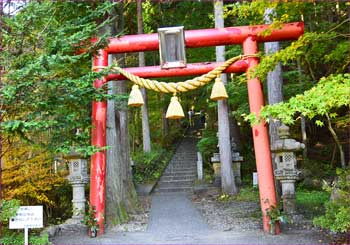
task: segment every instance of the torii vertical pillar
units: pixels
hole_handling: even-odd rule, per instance
[[[258,174],[259,190],[260,200],[263,217],[263,228],[265,232],[269,232],[269,218],[266,214],[266,209],[269,209],[272,205],[276,207],[276,196],[270,150],[269,143],[269,137],[266,123],[263,121],[258,124],[252,126],[253,139],[254,145],[257,170]],[[260,111],[264,104],[264,97],[261,83],[259,79],[251,77],[250,73],[254,67],[258,65],[258,58],[248,58],[247,83],[249,104],[251,113],[255,113],[259,117]],[[258,43],[255,36],[249,36],[243,43],[243,51],[245,55],[250,54],[258,54]],[[276,229],[276,233],[280,233],[279,226]]]
[[[104,232],[104,225],[105,203],[105,187],[106,153],[104,149],[92,155],[91,159],[90,192],[90,204],[94,206],[96,212],[95,216],[96,216],[99,227],[98,235],[103,234]],[[96,147],[101,148],[106,146],[106,130],[107,108],[107,101],[103,100],[104,101],[92,101],[92,146]],[[93,65],[93,71],[99,71],[108,66],[108,52],[104,50],[100,50],[94,58]],[[104,79],[100,80],[94,80],[94,88],[101,88],[106,81]]]

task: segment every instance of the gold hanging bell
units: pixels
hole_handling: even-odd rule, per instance
[[[166,118],[169,119],[176,119],[185,118],[184,113],[181,105],[176,94],[174,94],[168,107],[166,114]]]
[[[211,99],[215,101],[220,100],[227,99],[228,97],[225,87],[222,81],[221,80],[220,75],[215,78],[215,82],[213,86],[210,98]]]
[[[142,106],[144,103],[143,97],[138,85],[136,85],[136,84],[132,86],[132,89],[129,96],[128,103],[129,106],[133,106],[135,107]]]

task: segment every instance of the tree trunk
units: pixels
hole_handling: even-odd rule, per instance
[[[112,226],[124,222],[128,220],[128,212],[132,212],[135,210],[137,202],[135,189],[132,181],[131,170],[128,130],[127,112],[125,103],[123,103],[112,101],[108,101],[107,108],[107,144],[109,147],[107,150],[106,177],[106,196],[105,219],[108,226]],[[126,88],[125,81],[111,81],[109,84],[109,88],[108,93],[119,93],[126,92]],[[122,16],[123,10],[122,3],[117,5],[118,7],[118,13],[116,13],[118,22],[112,29],[112,33],[114,35],[122,30]],[[112,58],[110,55],[110,62]]]
[[[305,148],[303,150],[303,158],[306,159],[307,155],[307,148],[308,150],[307,143],[307,138],[306,127],[306,123],[305,116],[301,115],[301,127],[302,141],[305,146]],[[301,79],[302,71],[300,62],[299,58],[297,62],[297,67],[299,75],[299,83],[302,83],[302,77]]]
[[[143,151],[146,152],[150,152],[151,150],[151,142],[150,135],[149,118],[147,102],[147,92],[145,88],[141,88],[142,96],[143,94],[144,104],[141,109],[142,111],[142,125],[143,145]],[[138,34],[143,34],[143,28],[142,7],[142,0],[137,0],[137,18]],[[139,67],[144,67],[145,65],[145,59],[144,52],[139,52]]]
[[[218,117],[219,139],[219,144],[221,167],[221,172],[222,192],[225,194],[233,195],[238,193],[238,189],[235,183],[232,168],[232,158],[230,138],[229,113],[227,100],[219,100],[218,103]],[[223,0],[214,0],[215,22],[215,28],[224,28],[223,11]],[[219,62],[225,61],[224,52],[225,54],[225,46],[216,46],[216,61]],[[225,73],[221,75],[222,82],[226,85],[227,83],[227,77]]]
[[[273,70],[268,73],[267,78],[268,102],[270,105],[278,103],[283,101],[282,87],[283,85],[282,72],[282,68],[280,63],[278,63]],[[269,123],[269,128],[270,144],[272,145],[275,141],[279,139],[278,128],[281,124],[281,120],[277,119],[270,118]],[[264,45],[265,50],[265,54],[269,55],[278,52],[280,48],[279,46],[279,42],[265,42]],[[272,23],[271,19],[271,15],[275,15],[275,10],[271,8],[266,8],[264,15],[264,20],[266,24]],[[278,180],[275,179],[275,185],[278,199],[281,195],[281,188]],[[271,153],[273,167],[274,171],[277,168],[276,163],[273,159],[275,159],[275,154]]]
[[[124,200],[128,212],[134,212],[136,208],[136,202],[137,195],[132,181],[131,168],[130,147],[129,143],[128,122],[128,118],[127,105],[125,102],[120,108],[116,107],[117,113],[117,119],[119,113],[120,127],[120,140],[122,161],[122,165],[124,166],[123,170],[120,174],[125,188],[124,189],[125,193]],[[117,86],[118,90],[117,93],[122,94],[127,93],[127,89],[126,82],[128,81],[118,81]]]
[[[161,113],[162,117],[162,141],[165,147],[166,143],[167,145],[167,141],[166,139],[169,133],[169,126],[167,118],[166,119],[167,105],[165,103],[165,98],[164,93],[160,93],[160,101],[162,101]]]
[[[3,141],[2,132],[0,132],[0,205],[2,202],[2,152],[3,145],[2,143]],[[2,37],[3,19],[3,0],[0,0],[0,52],[2,52]],[[2,76],[3,68],[0,62],[0,91],[2,88]],[[2,222],[0,218],[0,237],[2,237]],[[0,125],[2,122],[2,113],[0,109]],[[0,93],[0,101],[2,101],[2,93]]]
[[[335,131],[332,126],[330,117],[329,116],[327,112],[326,114],[327,122],[327,126],[329,130],[330,131],[333,138],[334,139],[337,146],[339,150],[340,154],[341,167],[344,169],[346,169],[346,167],[344,151],[337,135]]]
[[[348,125],[348,136],[349,134],[348,141],[348,166],[350,169],[350,125]],[[348,17],[350,20],[350,5],[349,3],[347,9]],[[348,69],[349,74],[350,72],[350,64],[349,62]],[[350,34],[348,39],[349,41],[350,44]],[[349,25],[349,34],[350,32],[350,23]]]

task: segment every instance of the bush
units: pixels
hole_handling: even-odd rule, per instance
[[[333,198],[325,203],[325,214],[313,220],[314,224],[335,233],[349,233],[350,231],[350,170],[345,170],[337,169],[337,180],[333,182],[331,186],[325,183],[324,188],[327,192],[332,193]]]
[[[303,179],[299,185],[300,186],[302,186],[307,189],[312,190],[321,190],[322,184],[322,180],[324,179],[328,181],[332,180],[335,173],[334,169],[328,162],[324,161],[315,160],[309,159],[305,159],[302,163],[301,167],[303,171],[302,170]]]
[[[137,183],[148,183],[159,179],[160,178],[172,155],[172,151],[168,151],[164,149],[160,148],[154,148],[149,152],[137,152],[132,156],[133,162],[134,160],[133,175],[134,181]]]
[[[10,217],[12,217],[16,215],[16,213],[20,206],[20,201],[15,199],[11,199],[13,200],[1,200],[0,206],[1,220],[4,223],[2,224],[7,224]]]
[[[197,144],[198,149],[201,153],[205,162],[210,162],[210,157],[211,157],[213,153],[218,151],[217,144],[218,146],[218,139],[216,135],[216,132],[212,131],[205,130],[204,132],[203,130],[203,134],[202,138]]]
[[[3,237],[0,240],[2,244],[6,245],[15,244],[24,244],[24,234],[22,229],[21,232],[10,231],[8,229],[5,233],[4,231]],[[53,243],[49,242],[48,234],[38,235],[34,233],[35,234],[31,233],[33,234],[29,234],[28,240],[29,244],[38,245],[42,245],[51,244]]]

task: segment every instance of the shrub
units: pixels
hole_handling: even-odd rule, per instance
[[[148,183],[159,179],[164,170],[168,163],[170,158],[172,155],[172,151],[167,151],[161,148],[154,148],[149,152],[136,152],[132,158],[134,162],[133,175],[134,181],[137,183]]]
[[[218,139],[216,135],[216,132],[206,130],[202,132],[204,133],[203,134],[202,138],[197,144],[198,149],[202,154],[204,161],[209,162],[210,158],[211,157],[213,153],[218,151],[217,144],[218,146]]]
[[[325,214],[313,220],[314,224],[335,233],[349,233],[350,231],[350,175],[350,170],[345,170],[337,169],[337,180],[330,186],[325,181],[324,188],[327,192],[332,193],[333,198],[325,203]]]
[[[15,244],[24,244],[24,238],[23,229],[21,232],[9,231],[4,232],[3,236],[0,240],[2,244],[6,245]],[[29,234],[28,240],[29,244],[38,245],[44,245],[51,244],[53,243],[49,242],[48,234],[45,234],[39,235],[31,233],[32,234]]]

